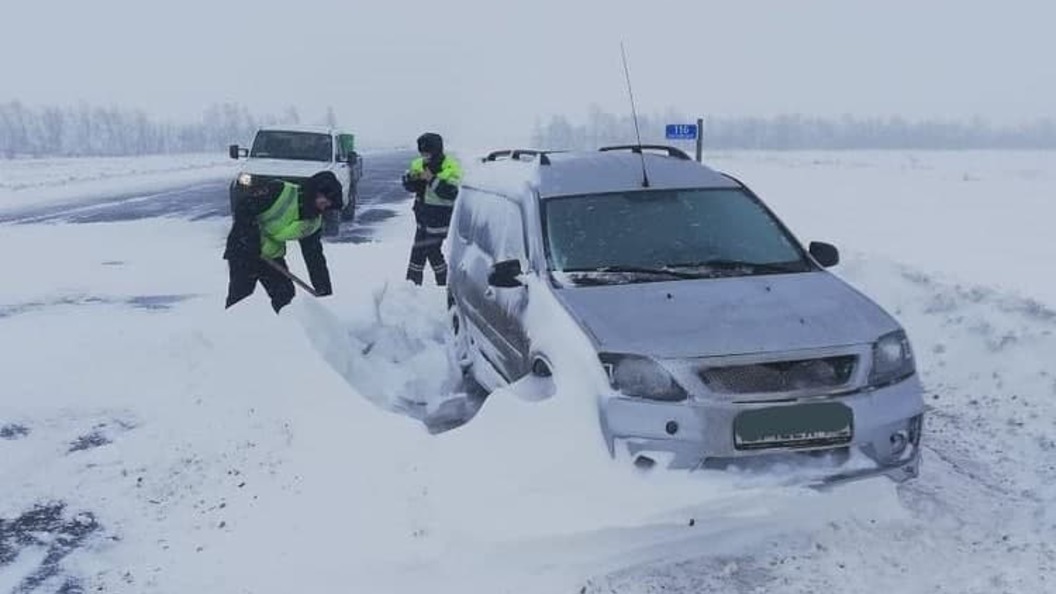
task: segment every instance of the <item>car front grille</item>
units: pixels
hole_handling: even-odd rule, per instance
[[[723,394],[760,394],[798,392],[808,390],[828,391],[845,386],[853,376],[858,358],[855,354],[828,357],[741,365],[706,367],[699,369],[699,377],[711,391]]]
[[[301,185],[309,178],[300,177],[267,175],[251,174],[252,178],[252,182],[254,185],[263,184],[273,180],[279,180]]]

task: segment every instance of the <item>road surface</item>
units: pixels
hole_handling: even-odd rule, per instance
[[[0,224],[82,223],[120,222],[162,217],[174,217],[192,220],[201,220],[229,216],[228,180],[220,180],[145,194],[122,195],[93,200],[26,208],[0,215]],[[393,216],[411,196],[400,185],[400,177],[415,154],[409,152],[390,152],[364,156],[364,177],[360,180],[359,201],[354,221],[343,223],[339,236],[326,238],[328,242],[361,243],[370,240],[379,223]]]

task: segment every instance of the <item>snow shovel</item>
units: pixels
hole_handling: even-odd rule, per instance
[[[319,297],[319,294],[309,285],[290,272],[289,270],[272,260],[262,256],[261,259],[270,266],[291,280],[314,297]]]

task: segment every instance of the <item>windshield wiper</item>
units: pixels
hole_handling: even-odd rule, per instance
[[[702,277],[701,273],[672,270],[670,267],[646,267],[619,265],[608,266],[585,269],[566,269],[560,272],[569,273],[621,273],[644,274],[665,275],[682,279],[697,279]]]
[[[692,263],[668,265],[675,268],[711,268],[723,270],[731,270],[741,268],[746,268],[758,272],[774,272],[778,273],[787,272],[803,272],[805,269],[800,262],[784,263],[775,263],[755,262],[732,259],[714,259],[705,261]]]

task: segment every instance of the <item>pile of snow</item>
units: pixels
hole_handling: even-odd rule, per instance
[[[0,160],[0,211],[51,204],[94,197],[106,197],[158,190],[217,180],[234,178],[238,165],[225,154],[217,153],[162,155],[123,157],[56,158]]]

